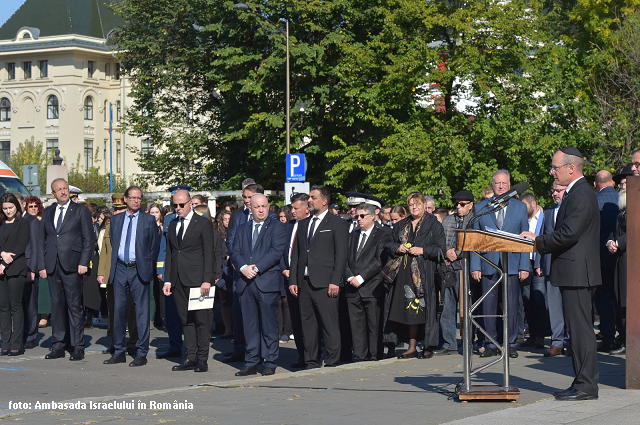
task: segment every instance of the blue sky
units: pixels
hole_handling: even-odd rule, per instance
[[[13,14],[26,0],[1,0],[2,4],[2,7],[0,7],[0,26],[4,24]]]

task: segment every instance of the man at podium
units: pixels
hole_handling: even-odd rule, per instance
[[[509,253],[508,263],[509,306],[508,310],[509,330],[509,354],[510,358],[517,358],[518,354],[515,347],[518,333],[518,311],[520,292],[519,283],[528,277],[530,265],[529,253]],[[505,207],[496,212],[482,216],[472,227],[482,230],[489,228],[498,229],[510,233],[519,234],[529,229],[527,208],[524,203],[516,199],[511,199]],[[470,262],[471,275],[474,280],[481,283],[482,294],[490,292],[481,305],[481,314],[484,316],[497,314],[498,304],[498,291],[488,291],[499,278],[499,272],[475,255],[471,255]],[[500,169],[493,174],[491,185],[494,192],[494,197],[479,202],[473,210],[476,214],[497,197],[501,196],[511,189],[510,176],[508,170]],[[484,328],[494,340],[498,341],[498,322],[496,317],[483,317]],[[490,357],[498,354],[497,347],[488,340],[484,342],[485,349],[480,357]],[[493,263],[501,266],[501,252],[480,252],[483,256]],[[502,345],[507,345],[505,340]]]

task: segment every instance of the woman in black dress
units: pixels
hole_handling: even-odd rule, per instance
[[[2,341],[2,348],[0,355],[18,356],[22,351],[24,324],[23,297],[27,266],[25,251],[30,238],[30,226],[27,220],[22,219],[22,212],[20,204],[13,193],[4,193],[0,198],[2,209],[0,216],[0,334]]]
[[[445,239],[443,227],[434,216],[426,212],[426,201],[424,195],[418,192],[413,192],[408,197],[409,216],[394,225],[392,241],[386,247],[390,255],[390,260],[382,271],[387,280],[393,282],[389,320],[393,322],[400,341],[408,339],[409,347],[399,358],[429,358],[433,356],[432,348],[438,345],[437,304],[434,280],[435,265],[438,259],[439,250],[445,251]],[[422,327],[425,331],[424,350],[418,354],[416,346]]]

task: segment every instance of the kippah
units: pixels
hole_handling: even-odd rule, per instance
[[[583,158],[583,155],[577,148],[573,147],[568,147],[560,150],[562,152],[568,155],[576,156],[580,158]]]

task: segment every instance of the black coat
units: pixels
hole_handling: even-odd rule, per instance
[[[4,238],[5,224],[0,224],[0,251],[5,252],[9,252],[14,253],[13,260],[10,264],[6,264],[3,259],[1,262],[5,267],[5,274],[7,277],[26,276],[28,268],[27,259],[25,254],[30,238],[30,229],[29,222],[23,218],[15,220],[9,233],[6,240]]]
[[[627,228],[627,220],[626,209],[618,214],[615,234],[610,235],[609,239],[613,240],[617,242],[618,250],[615,256],[616,258],[616,269],[614,279],[614,288],[617,301],[621,307],[627,307],[627,236],[626,232]]]

